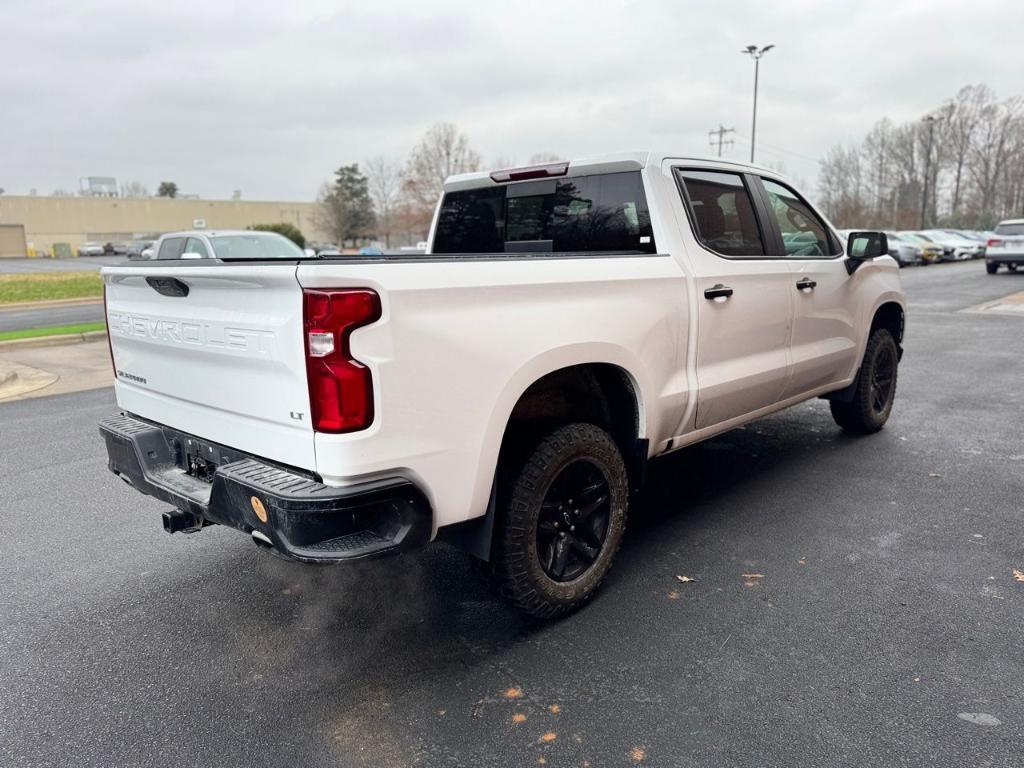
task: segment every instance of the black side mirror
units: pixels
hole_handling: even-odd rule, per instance
[[[850,233],[847,243],[847,270],[850,275],[863,263],[889,253],[887,237],[884,232],[864,231],[855,231]]]

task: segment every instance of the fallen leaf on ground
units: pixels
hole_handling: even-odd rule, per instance
[[[934,478],[940,478],[941,476],[941,474],[937,473],[929,473],[929,477]]]
[[[557,734],[553,732],[547,732],[540,737],[540,741],[543,743],[551,743],[557,739]]]
[[[697,580],[688,576],[680,575],[675,576],[679,582],[686,583],[694,582]]]
[[[742,574],[742,578],[744,579],[744,585],[748,587],[756,586],[760,583],[760,579],[763,579],[763,574],[755,573],[748,574]]]
[[[512,717],[512,723],[524,723],[527,719],[526,715],[522,713],[515,713]]]
[[[669,599],[675,600],[679,599],[680,594],[676,591],[671,591],[667,593],[667,595]]]
[[[553,704],[548,707],[549,711],[554,714],[558,714],[561,710],[560,705],[556,704]]]
[[[1014,579],[1019,582],[1024,582],[1024,571],[1017,569],[1013,569],[1013,575]]]
[[[636,746],[631,750],[630,755],[631,760],[638,763],[644,761],[646,757],[646,752],[644,748],[640,746]]]
[[[806,557],[803,557],[798,560],[798,563],[802,565],[806,565],[807,561]]]
[[[516,699],[522,697],[522,690],[517,687],[510,687],[504,692],[503,696],[507,699]]]

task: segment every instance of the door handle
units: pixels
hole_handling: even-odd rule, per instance
[[[733,295],[733,289],[720,283],[710,288],[706,289],[704,292],[705,299],[714,300],[721,298],[726,299],[732,295]]]
[[[796,284],[797,289],[802,291],[807,290],[813,290],[816,286],[818,282],[805,277],[798,281]]]

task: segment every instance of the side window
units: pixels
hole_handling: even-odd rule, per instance
[[[168,238],[161,243],[157,256],[159,260],[170,259],[179,259],[184,251],[185,243],[185,238]]]
[[[826,226],[802,199],[791,189],[769,179],[761,179],[769,201],[771,211],[774,215],[779,227],[785,247],[785,255],[797,257],[826,257],[837,255],[838,251],[828,234]]]
[[[203,258],[209,258],[209,253],[207,248],[203,241],[197,238],[191,237],[187,239],[183,253],[197,253]]]
[[[698,240],[709,249],[723,256],[737,258],[764,257],[765,250],[751,198],[740,174],[712,171],[678,170],[679,178],[685,188],[691,210],[691,220]]]

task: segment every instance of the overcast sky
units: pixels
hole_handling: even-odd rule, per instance
[[[348,2],[340,0],[109,2],[0,0],[0,184],[9,195],[77,188],[82,175],[115,176],[121,184],[137,180],[154,192],[161,179],[208,198],[227,198],[238,188],[246,199],[310,200],[334,167],[382,153],[402,159],[431,123],[450,120],[464,131],[487,164],[504,157],[523,163],[536,151],[571,157],[607,151],[659,148],[707,156],[709,130],[721,124],[737,128],[731,158],[748,157],[753,64],[738,52],[749,43],[777,45],[762,61],[757,159],[814,184],[818,158],[831,144],[855,141],[883,114],[899,122],[918,117],[966,84],[986,82],[1002,97],[1024,93],[1024,22],[1020,0],[833,2],[803,0],[692,2],[678,0],[462,2],[444,0]]]

